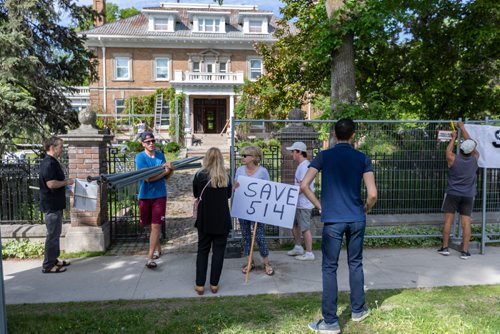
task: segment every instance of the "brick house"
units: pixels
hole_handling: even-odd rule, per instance
[[[176,3],[161,3],[158,7],[144,8],[140,14],[108,24],[103,24],[83,33],[87,37],[86,46],[94,50],[99,62],[99,81],[91,84],[89,88],[91,105],[98,108],[105,114],[118,115],[123,112],[125,99],[132,96],[149,95],[159,88],[173,87],[176,92],[183,92],[186,96],[184,129],[187,138],[196,133],[218,133],[222,131],[228,119],[234,115],[234,106],[238,96],[234,89],[243,84],[245,79],[256,80],[264,71],[262,58],[256,53],[253,45],[257,42],[273,43],[277,40],[273,35],[276,25],[276,19],[271,11],[260,11],[256,6]],[[104,13],[105,1],[94,0],[94,7],[99,13]],[[162,117],[161,129],[168,127],[168,117]]]

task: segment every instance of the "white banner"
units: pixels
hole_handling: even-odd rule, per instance
[[[231,213],[233,217],[244,219],[287,228],[291,229],[293,225],[298,198],[300,190],[298,186],[263,180],[244,176],[238,177],[239,187],[234,191]]]
[[[465,124],[465,128],[471,139],[475,140],[478,144],[477,149],[480,154],[480,158],[478,162],[479,167],[484,168],[500,168],[500,127],[496,126],[480,125]]]

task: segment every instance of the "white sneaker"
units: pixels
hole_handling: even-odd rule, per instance
[[[310,252],[306,252],[305,254],[301,255],[295,256],[295,259],[303,261],[311,261],[315,260],[315,258],[314,253]]]
[[[297,247],[296,245],[292,250],[291,250],[286,253],[290,256],[302,255],[304,254],[304,250],[302,246]]]

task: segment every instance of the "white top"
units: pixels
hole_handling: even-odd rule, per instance
[[[303,160],[298,166],[295,173],[295,179],[294,184],[300,187],[300,184],[303,179],[307,173],[310,162],[309,160]],[[300,209],[312,209],[315,207],[314,206],[310,200],[306,197],[304,193],[300,192],[298,199],[297,208]],[[310,189],[314,192],[314,183],[313,181],[310,185]]]
[[[270,177],[268,172],[266,168],[259,166],[255,173],[251,175],[247,175],[246,170],[246,166],[243,165],[236,170],[235,174],[235,178],[237,181],[239,176],[243,176],[252,177],[264,180],[270,180]]]

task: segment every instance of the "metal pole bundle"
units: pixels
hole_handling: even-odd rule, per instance
[[[161,173],[164,169],[164,165],[147,168],[125,173],[103,174],[99,176],[88,176],[87,179],[88,182],[96,181],[100,182],[107,183],[110,188],[117,189],[122,188],[135,182],[155,176]],[[192,162],[196,161],[203,158],[201,157],[189,157],[191,158],[186,158],[175,161],[172,164],[175,170],[191,168],[197,168],[201,167],[201,164]]]

